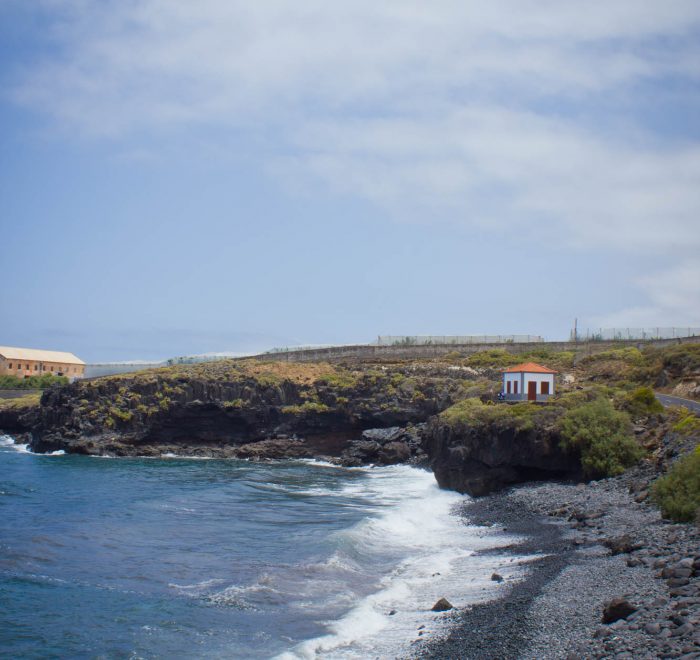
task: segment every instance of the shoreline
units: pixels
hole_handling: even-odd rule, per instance
[[[523,540],[509,546],[496,548],[478,553],[505,556],[537,555],[536,560],[524,562],[526,573],[522,579],[501,584],[501,594],[494,600],[478,603],[463,610],[449,612],[444,622],[448,628],[447,634],[429,639],[417,645],[408,657],[435,660],[458,658],[490,659],[495,658],[516,658],[528,637],[523,614],[545,585],[567,565],[571,551],[570,542],[566,540],[563,529],[548,522],[511,497],[511,491],[504,491],[462,504],[458,513],[466,524],[490,527],[496,525]]]
[[[502,658],[541,660],[563,658],[700,658],[700,528],[693,524],[677,524],[663,520],[654,506],[636,500],[634,494],[649,476],[642,467],[618,477],[585,484],[550,482],[524,484],[464,505],[460,513],[469,524],[505,525],[508,532],[524,536],[524,542],[494,552],[540,554],[540,558],[528,564],[526,577],[510,586],[506,581],[501,598],[449,613],[447,633],[415,644],[407,657],[436,660]],[[615,598],[626,598],[637,610],[628,617],[610,624],[601,623],[605,603]]]

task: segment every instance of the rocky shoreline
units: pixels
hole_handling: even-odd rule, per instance
[[[468,503],[461,513],[469,524],[499,524],[526,540],[508,549],[515,555],[538,553],[542,558],[530,565],[524,581],[503,583],[503,598],[444,615],[450,618],[449,632],[441,637],[415,643],[411,658],[518,658],[522,659],[571,658],[700,658],[700,529],[694,524],[676,524],[663,520],[655,507],[642,501],[637,491],[649,476],[642,467],[615,478],[584,484],[548,482],[524,485]],[[603,624],[606,605],[611,622]]]

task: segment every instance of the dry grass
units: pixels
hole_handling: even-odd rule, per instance
[[[0,399],[0,410],[18,410],[38,406],[41,398],[41,392],[33,393],[21,397],[6,399]]]

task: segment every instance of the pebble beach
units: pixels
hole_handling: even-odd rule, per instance
[[[507,549],[515,556],[535,553],[539,558],[527,565],[524,579],[503,580],[499,599],[441,615],[449,618],[448,632],[414,642],[413,658],[515,658],[524,659],[595,658],[700,658],[700,531],[695,524],[676,524],[662,519],[658,510],[644,498],[650,475],[641,468],[619,477],[583,484],[549,482],[524,485],[465,504],[461,513],[470,524],[500,526],[524,540]]]

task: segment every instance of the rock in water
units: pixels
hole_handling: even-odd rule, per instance
[[[630,602],[623,598],[616,598],[605,604],[603,613],[602,622],[606,624],[612,623],[621,619],[625,619],[638,610]]]
[[[432,606],[432,611],[440,612],[447,611],[453,609],[452,605],[446,598],[441,598]]]
[[[497,582],[503,582],[504,578],[500,574],[496,573],[493,573],[491,576],[491,580]]]

